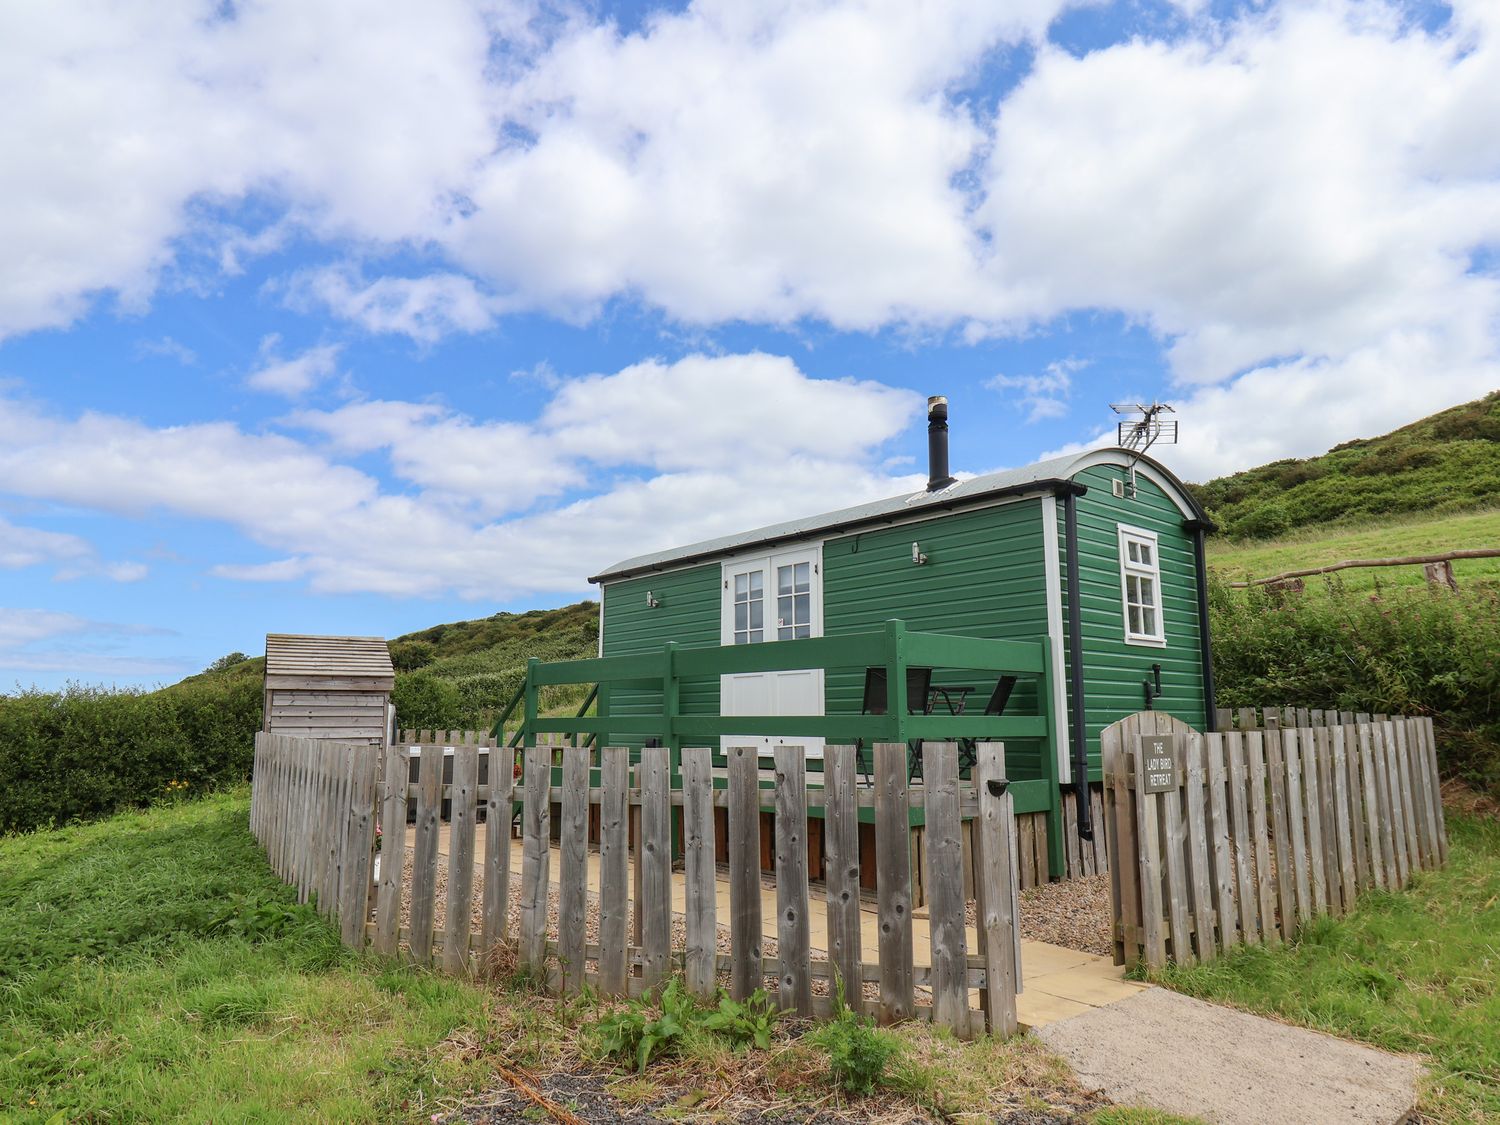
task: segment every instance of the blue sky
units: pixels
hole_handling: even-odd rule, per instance
[[[1160,397],[1178,406],[1184,442],[1163,457],[1193,480],[1383,431],[1499,385],[1500,22],[1493,5],[1288,4],[826,3],[579,6],[438,2],[418,6],[266,3],[60,6],[0,11],[0,199],[0,685],[171,682],[231,650],[259,651],[266,631],[397,634],[431,624],[587,597],[586,575],[622,556],[903,491],[924,468],[923,396],[950,396],[954,468],[978,473],[1100,441],[1112,430],[1111,400]]]

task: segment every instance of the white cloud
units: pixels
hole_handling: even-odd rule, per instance
[[[509,310],[538,309],[584,318],[620,298],[658,308],[678,323],[821,320],[846,329],[962,327],[969,337],[1027,331],[1073,309],[1113,309],[1156,333],[1206,433],[1268,402],[1330,402],[1362,375],[1347,425],[1377,425],[1406,416],[1412,381],[1449,402],[1500,384],[1500,282],[1470,264],[1500,243],[1500,19],[1491,0],[1461,0],[1443,28],[1426,31],[1397,3],[1290,0],[1220,20],[1190,0],[1188,29],[1165,41],[1144,35],[1078,56],[1046,44],[1045,27],[1067,0],[998,5],[961,0],[915,5],[883,0],[761,5],[705,0],[652,16],[633,34],[577,14],[533,22],[533,8],[443,0],[419,6],[266,2],[225,9],[204,1],[153,7],[5,6],[0,25],[0,147],[28,158],[0,164],[0,335],[70,323],[103,294],[138,309],[189,248],[227,272],[296,236],[341,262],[371,263],[405,249],[434,264],[425,276],[366,276],[364,265],[313,265],[287,285],[288,296],[376,331],[431,342],[448,333],[484,331]],[[992,112],[971,87],[1018,42],[1036,47],[1030,69]],[[1257,440],[1276,453],[1302,452],[1304,427],[1268,427]],[[253,200],[260,229],[227,229],[223,211]],[[439,469],[406,456],[415,484],[438,488]],[[1205,468],[1223,459],[1183,449]]]
[[[1028,412],[1027,422],[1034,423],[1041,420],[1061,417],[1067,413],[1073,373],[1088,366],[1088,361],[1070,358],[1049,363],[1041,374],[1019,375],[996,374],[985,385],[999,391],[1019,391],[1014,397]]]
[[[341,349],[340,345],[321,345],[313,347],[289,359],[282,359],[279,355],[280,338],[276,333],[264,337],[260,346],[259,366],[246,377],[246,385],[256,390],[277,394],[290,398],[299,398],[338,373],[338,359]]]
[[[119,582],[133,582],[145,577],[148,571],[144,564],[128,560],[105,562],[98,557],[95,547],[86,540],[76,535],[17,525],[0,516],[0,570],[10,570],[49,565],[56,567],[55,577],[61,581],[101,575]]]
[[[919,415],[920,397],[873,383],[811,379],[782,357],[753,354],[637,364],[615,374],[563,380],[534,425],[467,418],[439,404],[379,401],[293,414],[285,425],[315,435],[319,446],[278,433],[250,434],[226,423],[160,428],[101,413],[63,420],[0,397],[0,476],[13,493],[112,512],[160,511],[226,523],[278,557],[268,562],[218,565],[213,574],[234,581],[304,581],[321,591],[502,598],[537,592],[579,592],[587,575],[623,556],[898,493],[921,479],[887,475],[885,444]],[[384,454],[394,486],[341,462],[340,457]],[[746,450],[754,451],[754,472],[745,472]]]
[[[403,334],[420,343],[432,343],[456,332],[475,333],[492,327],[502,307],[500,302],[483,294],[471,278],[449,272],[414,278],[382,277],[368,283],[360,274],[347,268],[332,267],[300,273],[288,285],[288,300],[293,306],[304,310],[321,307],[372,332]]]
[[[197,354],[190,348],[168,335],[155,340],[141,340],[136,345],[136,358],[156,357],[172,359],[184,366],[194,366],[197,362]]]
[[[34,608],[0,607],[0,669],[6,672],[92,674],[128,676],[180,676],[185,669],[177,662],[104,651],[121,645],[123,638],[162,634],[168,631],[144,626],[92,621],[70,613]]]
[[[74,535],[15,525],[0,517],[0,569],[19,569],[46,563],[74,562],[93,556],[93,548],[86,540]]]

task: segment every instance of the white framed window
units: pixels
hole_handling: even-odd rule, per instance
[[[758,567],[733,574],[732,592],[733,602],[732,644],[761,643],[764,638],[764,571]]]
[[[1129,644],[1164,646],[1165,640],[1161,590],[1158,540],[1155,533],[1118,524],[1122,601],[1125,641]]]

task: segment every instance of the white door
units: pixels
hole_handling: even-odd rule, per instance
[[[822,636],[821,549],[817,547],[729,561],[722,565],[722,645],[755,644]],[[722,675],[721,680],[721,714],[726,715],[824,715],[824,677],[822,668],[784,671]],[[723,736],[722,746],[752,744],[767,750],[778,743],[803,743],[811,756],[822,756],[823,738]]]

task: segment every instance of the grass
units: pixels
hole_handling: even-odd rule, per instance
[[[1209,565],[1228,581],[1240,581],[1320,566],[1355,558],[1379,558],[1443,553],[1450,550],[1480,547],[1500,547],[1500,509],[1434,517],[1387,517],[1377,524],[1333,529],[1308,528],[1274,539],[1242,543],[1216,539],[1209,540]],[[1374,591],[1377,582],[1384,586],[1422,586],[1425,582],[1421,565],[1402,567],[1345,570],[1332,575],[1349,591]],[[1500,581],[1500,558],[1455,561],[1453,569],[1461,587],[1476,580]],[[1321,576],[1305,579],[1308,592],[1322,591],[1327,585]]]
[[[1427,1119],[1446,1122],[1500,1121],[1500,820],[1449,813],[1450,863],[1444,870],[1418,875],[1405,893],[1368,892],[1355,912],[1341,920],[1323,919],[1308,926],[1294,945],[1276,951],[1252,946],[1207,964],[1165,970],[1157,979],[1177,990],[1401,1052],[1424,1055],[1430,1069],[1422,1089],[1421,1108]]]
[[[384,1121],[400,1118],[469,1078],[468,1063],[446,1041],[458,1029],[484,1026],[485,1006],[480,992],[456,982],[365,965],[342,950],[332,929],[276,882],[245,829],[246,800],[240,793],[118,817],[99,823],[0,839],[0,866],[7,874],[0,896],[0,1116],[23,1121],[98,1121],[221,1120],[231,1106],[234,1119]]]
[[[1066,1066],[1030,1037],[965,1043],[923,1024],[897,1028],[898,1049],[875,1096],[855,1100],[832,1088],[828,1056],[793,1021],[781,1021],[769,1051],[734,1052],[718,1037],[696,1035],[674,1056],[638,1075],[596,1064],[587,1031],[615,1006],[588,995],[564,1003],[529,993],[518,979],[485,985],[357,956],[341,948],[334,930],[276,880],[245,827],[249,800],[243,789],[60,829],[0,838],[0,1120],[21,1122],[296,1121],[424,1121],[511,1088],[505,1075],[595,1072],[613,1098],[687,1120],[821,1108],[854,1120],[907,1120],[918,1110],[956,1121],[991,1120],[1004,1111],[1068,1109],[1099,1125],[1171,1125],[1181,1118],[1105,1106],[1078,1087]]]

